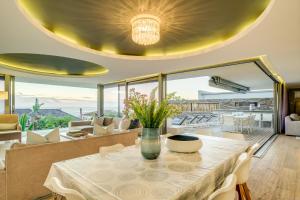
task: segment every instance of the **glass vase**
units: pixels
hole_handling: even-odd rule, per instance
[[[152,160],[157,158],[160,154],[161,150],[160,133],[160,129],[158,128],[143,128],[142,132],[141,145],[141,153],[145,159]]]

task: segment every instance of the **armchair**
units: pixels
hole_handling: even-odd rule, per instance
[[[18,116],[19,115],[13,114],[0,114],[0,141],[3,141],[17,139],[21,142],[21,127],[19,123]]]
[[[300,136],[300,121],[294,121],[289,117],[291,116],[286,116],[285,119],[285,134],[287,135]]]

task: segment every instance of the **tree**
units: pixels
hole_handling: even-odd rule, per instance
[[[33,127],[31,128],[36,129],[38,125],[38,123],[41,117],[39,112],[41,108],[44,104],[45,103],[41,103],[40,105],[38,98],[35,99],[35,103],[32,107],[33,112],[31,114],[32,125]]]
[[[39,113],[39,112],[41,108],[44,104],[45,103],[41,103],[40,105],[38,98],[36,98],[35,101],[35,103],[32,107],[33,113]]]

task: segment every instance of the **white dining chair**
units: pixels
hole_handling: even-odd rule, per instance
[[[255,126],[255,121],[256,115],[251,114],[250,117],[250,127],[251,133],[252,133]]]
[[[135,140],[135,146],[138,147],[140,146],[141,140],[139,137]]]
[[[246,129],[248,133],[248,134],[252,133],[251,124],[251,117],[249,116],[245,117],[243,117],[239,119],[239,124],[241,132],[242,134],[244,130],[245,129]]]
[[[55,177],[52,177],[51,180],[51,184],[53,188],[53,192],[66,198],[66,200],[87,200],[84,196],[77,191],[75,190],[64,187],[59,179]]]
[[[237,183],[236,187],[238,194],[240,200],[251,200],[250,191],[246,183],[248,180],[250,171],[251,161],[251,157],[249,157],[248,153],[245,152],[240,155],[236,163],[235,167],[233,171],[233,174],[235,174],[237,178]]]
[[[258,149],[259,145],[259,143],[255,143],[255,144],[248,148],[246,152],[247,152],[249,157],[252,158],[252,157],[257,149]]]
[[[125,147],[124,145],[120,144],[114,144],[116,145],[108,146],[100,147],[99,150],[99,152],[101,156],[105,156],[110,153],[122,151]]]
[[[236,186],[236,182],[237,180],[236,175],[232,174],[231,174],[227,176],[221,187],[221,188],[218,189],[213,193],[209,196],[208,200],[235,200],[236,198],[236,189],[235,191]]]
[[[224,128],[228,129],[228,127],[231,127],[232,130],[232,127],[235,133],[238,129],[238,122],[234,116],[224,115],[222,115],[221,120],[222,130],[224,130]]]

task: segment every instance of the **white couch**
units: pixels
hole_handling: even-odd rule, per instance
[[[92,124],[91,126],[92,120],[86,120],[84,121],[70,121],[69,124],[69,130],[75,131],[79,130],[87,132],[93,134],[93,131],[94,127]],[[118,132],[119,126],[121,119],[117,117],[113,118],[114,128],[115,130],[113,131]],[[139,135],[141,134],[142,130],[142,128],[136,128],[135,130],[137,131]],[[108,118],[110,118],[109,116]]]
[[[294,121],[289,117],[291,116],[286,116],[285,119],[285,134],[287,135],[300,136],[300,121]]]

